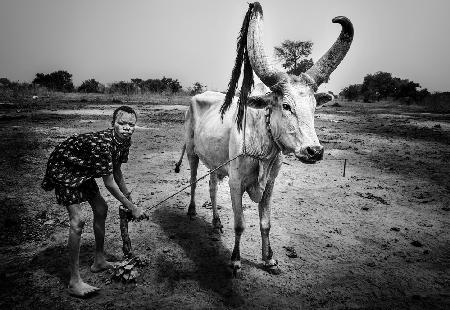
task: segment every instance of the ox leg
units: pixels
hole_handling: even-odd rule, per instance
[[[181,156],[178,162],[176,163],[175,168],[175,172],[178,173],[180,172],[180,167],[182,163],[183,158],[186,148],[186,142],[183,146]]]
[[[212,223],[213,225],[213,229],[217,229],[221,233],[223,233],[223,226],[221,223],[217,207],[217,200],[216,198],[217,194],[217,190],[218,178],[216,173],[211,173],[210,178],[209,185],[210,197],[212,206],[213,214],[213,219]]]
[[[262,258],[264,262],[264,268],[270,273],[275,274],[279,274],[282,272],[278,266],[278,262],[273,257],[273,252],[270,245],[269,235],[271,226],[270,219],[270,206],[272,193],[274,185],[274,179],[267,181],[266,187],[261,200],[259,204],[258,203],[260,222],[260,229],[262,241]]]
[[[240,248],[240,244],[241,236],[244,231],[245,227],[244,215],[242,205],[242,197],[243,193],[242,188],[240,184],[232,184],[230,181],[230,188],[234,218],[235,243],[231,258],[231,266],[233,269],[233,274],[236,278],[241,269]]]
[[[199,163],[199,158],[197,155],[193,154],[188,154],[188,158],[190,167],[191,177],[190,179],[191,183],[191,189],[190,202],[187,215],[191,218],[196,215],[195,195],[196,185],[195,181],[196,181],[198,165]]]

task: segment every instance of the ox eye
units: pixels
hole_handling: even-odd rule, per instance
[[[292,112],[291,107],[291,106],[287,104],[283,104],[282,106],[284,110],[291,112]]]

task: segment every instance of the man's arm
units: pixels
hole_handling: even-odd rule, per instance
[[[114,169],[113,173],[114,179],[120,190],[126,197],[126,198],[130,200],[130,196],[131,192],[128,190],[124,180],[123,175],[121,169],[121,163],[118,163],[117,167],[114,167]]]
[[[128,209],[132,212],[133,217],[138,220],[145,219],[143,218],[148,218],[148,215],[139,207],[138,207],[131,202],[123,193],[116,182],[115,181],[113,175],[111,174],[112,175],[103,176],[103,179],[105,186],[110,193],[120,202]]]

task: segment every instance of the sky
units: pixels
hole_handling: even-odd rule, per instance
[[[195,82],[200,82],[211,90],[222,91],[226,89],[234,63],[237,38],[249,1],[237,0],[132,0],[128,1],[110,0],[0,0],[0,76],[15,81],[31,82],[37,73],[50,73],[57,70],[65,70],[72,74],[75,86],[79,86],[83,81],[92,78],[105,84],[133,78],[143,79],[168,77],[178,79],[184,88],[190,87]],[[312,58],[315,62],[328,50],[337,38],[341,29],[340,25],[331,23],[333,17],[343,15],[351,20],[355,29],[355,36],[348,54],[336,70],[331,74],[329,82],[321,86],[319,90],[338,92],[350,84],[362,83],[364,76],[379,71],[390,72],[393,76],[414,81],[431,91],[450,91],[450,17],[450,1],[446,0],[317,0],[313,1],[291,0],[261,0],[264,16],[264,42],[266,53],[273,56],[274,47],[287,39],[313,42]]]

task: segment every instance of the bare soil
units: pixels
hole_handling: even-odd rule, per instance
[[[135,251],[148,261],[148,265],[140,268],[136,283],[126,284],[109,281],[110,273],[93,274],[88,270],[93,258],[94,238],[91,225],[86,225],[81,248],[81,274],[88,283],[101,287],[100,294],[87,299],[72,298],[67,293],[68,276],[66,246],[68,230],[68,220],[65,208],[57,205],[53,193],[41,190],[40,185],[48,156],[56,145],[71,134],[107,129],[115,105],[102,102],[47,101],[0,104],[0,199],[3,213],[0,219],[0,308],[5,309],[230,309],[449,309],[450,302],[450,114],[423,113],[410,107],[388,103],[347,103],[323,108],[316,113],[316,131],[326,149],[324,161],[314,165],[305,165],[287,155],[275,185],[272,206],[271,245],[283,271],[280,275],[267,274],[261,267],[261,246],[257,206],[244,196],[246,227],[242,240],[243,271],[239,278],[233,278],[227,268],[234,240],[232,211],[227,179],[219,186],[218,201],[224,231],[221,235],[212,231],[207,178],[199,183],[197,193],[197,217],[191,221],[186,215],[190,192],[186,190],[153,210],[149,221],[130,224],[130,234]],[[173,172],[174,164],[179,157],[183,139],[183,119],[186,106],[130,103],[139,113],[138,128],[134,136],[128,164],[124,165],[124,174],[136,200],[147,209],[189,182],[188,162],[185,158],[180,175]],[[119,204],[106,190],[99,179],[98,183],[110,207],[107,223],[106,250],[110,259],[120,261],[122,257],[118,210]],[[93,221],[90,206],[84,205],[84,214],[88,222]],[[199,177],[208,172],[204,166],[200,166]],[[343,176],[345,158],[346,170]]]

